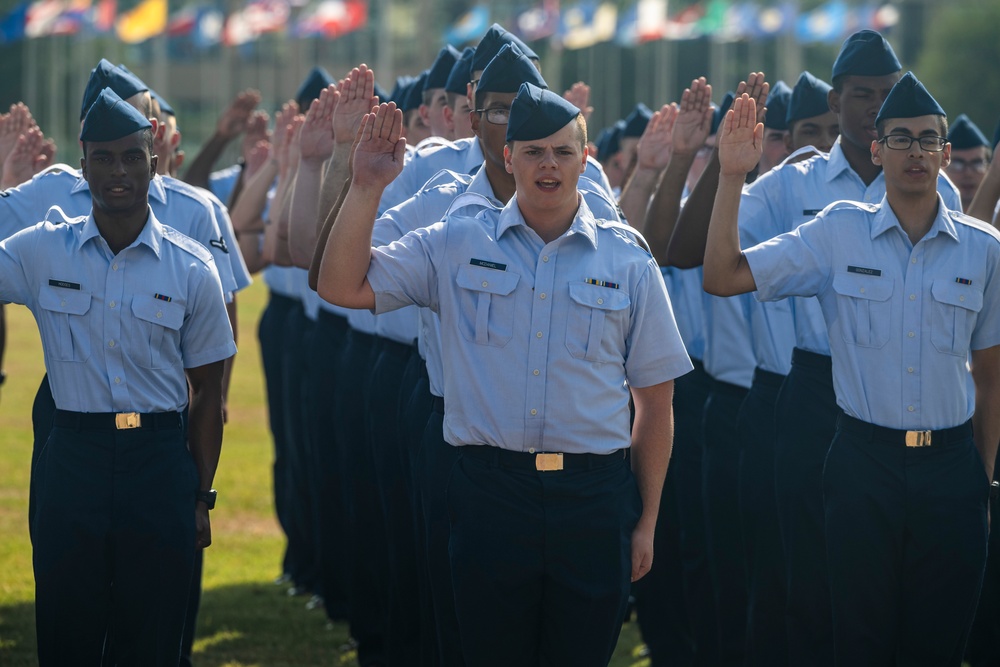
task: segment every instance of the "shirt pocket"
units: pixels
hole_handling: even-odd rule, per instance
[[[889,340],[891,329],[890,321],[892,302],[893,284],[892,280],[844,272],[835,274],[833,288],[838,295],[838,309],[841,322],[840,327],[845,341],[854,345],[871,348],[882,348]]]
[[[619,289],[594,285],[582,282],[570,282],[569,287],[570,302],[566,332],[566,347],[573,357],[594,362],[623,362],[625,354],[624,342],[627,334],[630,299],[627,293]]]
[[[51,323],[52,338],[48,352],[55,360],[69,362],[83,362],[90,358],[92,345],[87,315],[91,308],[92,294],[82,291],[42,285],[39,295],[39,307],[45,311],[45,316]]]
[[[978,288],[942,279],[935,279],[932,284],[931,291],[930,318],[931,340],[934,347],[940,352],[965,357],[969,352],[972,333],[980,311],[983,305],[983,293]]]
[[[503,348],[512,338],[515,312],[515,298],[514,291],[520,276],[514,273],[470,265],[460,265],[457,277],[459,303],[458,308],[459,328],[466,339],[477,344]]]
[[[185,310],[183,305],[157,299],[148,295],[134,295],[132,302],[132,312],[133,316],[132,329],[133,334],[127,354],[139,367],[156,370],[176,367],[181,362],[180,345],[180,330],[184,320]]]

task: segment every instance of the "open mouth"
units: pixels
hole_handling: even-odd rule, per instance
[[[548,192],[553,192],[559,189],[561,184],[558,180],[550,179],[540,179],[536,181],[536,186],[543,191]]]

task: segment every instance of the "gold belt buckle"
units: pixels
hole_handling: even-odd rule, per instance
[[[907,447],[924,447],[931,446],[932,442],[932,431],[906,431],[905,442]]]
[[[141,427],[141,418],[139,413],[133,412],[128,413],[117,413],[115,416],[116,429],[123,430],[139,428]]]
[[[537,453],[535,461],[537,471],[556,471],[563,470],[563,453]]]

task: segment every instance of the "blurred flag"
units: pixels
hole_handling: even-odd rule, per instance
[[[701,34],[698,28],[698,24],[705,14],[705,11],[701,4],[695,4],[684,8],[668,19],[665,34],[666,39],[679,40],[683,40],[696,38]]]
[[[848,11],[845,3],[840,0],[834,0],[798,17],[796,28],[796,36],[800,42],[822,42],[835,43],[839,42],[844,38],[847,28]]]
[[[9,43],[18,41],[24,38],[26,21],[29,3],[23,2],[0,20],[0,43]]]
[[[735,3],[726,8],[721,28],[717,34],[717,38],[723,41],[739,41],[761,36],[757,29],[759,8],[756,3],[744,1]]]
[[[50,35],[57,20],[62,13],[64,6],[63,0],[38,0],[29,5],[27,10],[24,33],[27,38],[35,38]]]
[[[189,5],[179,10],[169,17],[166,31],[169,36],[173,37],[186,36],[192,33],[196,24],[197,18],[201,8],[193,5]]]
[[[88,32],[101,33],[108,33],[113,29],[117,13],[117,0],[97,0],[97,4],[92,6],[85,22],[85,27]]]
[[[172,37],[187,37],[197,49],[202,50],[220,43],[225,18],[222,12],[214,7],[190,5],[176,12],[170,17],[167,28],[167,34]]]
[[[91,11],[91,0],[69,0],[64,6],[62,13],[56,18],[51,27],[49,35],[74,35],[79,33],[83,28]]]
[[[281,31],[286,28],[290,12],[290,5],[288,0],[251,0],[244,9],[229,16],[223,30],[223,42],[228,45],[241,45],[254,41],[264,34]]]
[[[638,0],[636,4],[620,17],[616,41],[621,45],[629,45],[662,39],[665,35],[667,28],[667,0]]]
[[[485,5],[478,5],[471,9],[445,31],[443,38],[444,43],[459,45],[470,42],[476,42],[486,33],[490,26],[490,10]]]
[[[709,36],[714,35],[722,30],[730,3],[726,0],[708,0],[704,15],[697,21],[697,29],[700,34]]]
[[[797,5],[792,2],[785,2],[778,5],[768,6],[759,8],[755,30],[758,35],[767,37],[785,33],[793,29],[797,16]]]
[[[611,3],[598,4],[591,2],[581,2],[580,4],[562,11],[558,36],[563,47],[567,49],[576,49],[585,48],[614,39],[617,31],[617,8]]]
[[[163,33],[167,28],[168,8],[167,0],[143,0],[140,4],[128,12],[121,14],[116,23],[116,30],[119,40],[128,43],[139,43]]]
[[[556,33],[559,23],[559,0],[543,0],[542,4],[526,10],[517,15],[515,19],[516,33],[526,41],[533,41],[550,37]]]
[[[294,36],[320,36],[331,39],[344,35],[364,27],[367,23],[368,17],[368,8],[366,0],[324,0],[307,8],[302,14],[296,24],[294,31]]]

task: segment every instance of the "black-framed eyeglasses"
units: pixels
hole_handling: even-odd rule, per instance
[[[987,160],[980,158],[969,160],[953,157],[948,168],[951,171],[962,172],[968,170],[977,173],[985,173],[989,164]]]
[[[505,125],[509,122],[510,108],[490,108],[488,109],[475,109],[475,113],[484,114],[488,122],[497,125]]]
[[[921,149],[927,152],[941,152],[944,148],[947,142],[946,138],[938,136],[931,136],[913,137],[906,135],[886,135],[879,141],[884,144],[889,148],[895,150],[909,150],[914,142],[918,142]]]

